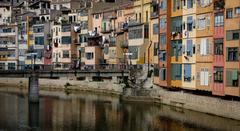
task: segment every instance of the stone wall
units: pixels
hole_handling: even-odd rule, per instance
[[[83,81],[77,80],[75,80],[74,78],[70,78],[50,79],[39,79],[39,84],[40,90],[63,90],[65,89],[65,85],[69,84],[68,89],[76,90],[93,91],[97,90],[98,92],[109,93],[119,94],[120,95],[122,93],[124,85],[122,84],[118,84],[117,78],[112,77],[114,78],[112,79],[106,80],[97,82],[90,79],[82,80]],[[0,78],[0,86],[3,87],[16,87],[27,88],[28,86],[28,79],[26,78]]]
[[[214,97],[197,95],[188,93],[185,93],[182,91],[177,92],[169,91],[162,89],[153,89],[151,95],[154,99],[160,100],[162,104],[163,103],[169,105],[180,107],[187,109],[193,110],[206,113],[213,114],[219,116],[235,119],[240,120],[240,102],[236,101],[224,100],[223,99]]]

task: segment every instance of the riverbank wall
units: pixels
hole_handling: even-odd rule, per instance
[[[150,89],[145,89],[123,88],[125,84],[118,84],[117,80],[112,79],[110,80],[106,80],[99,82],[88,80],[79,81],[72,79],[67,79],[61,78],[63,79],[39,79],[40,90],[47,90],[51,91],[58,90],[64,90],[68,89],[72,91],[84,91],[96,93],[109,94],[120,96],[122,101],[129,102],[146,102],[153,103],[164,104],[177,107],[181,109],[185,108],[186,109],[197,111],[205,113],[233,119],[240,120],[240,102],[238,101],[225,100],[220,98],[208,96],[204,96],[183,92],[185,91],[171,91],[155,86]],[[4,87],[9,86],[18,87],[27,89],[28,85],[28,79],[20,78],[0,78],[0,86]]]
[[[149,89],[147,90],[141,91],[140,95],[131,92],[137,92],[135,91],[130,91],[133,89],[126,89],[129,90],[127,94],[123,99],[126,100],[134,102],[138,102],[143,101],[149,102],[160,103],[168,105],[177,107],[180,109],[187,109],[205,113],[233,119],[240,120],[240,102],[238,101],[226,100],[220,98],[208,96],[203,96],[189,93],[182,91],[171,91],[161,88],[155,86],[153,89]]]
[[[124,84],[119,84],[117,80],[118,79],[112,79],[101,81],[92,81],[91,79],[81,80],[77,80],[73,78],[61,78],[59,79],[39,79],[39,84],[40,90],[55,91],[83,91],[90,92],[107,94],[118,95],[118,96],[122,94],[123,90]],[[23,89],[27,89],[28,87],[28,79],[26,78],[0,78],[0,87],[15,87]]]

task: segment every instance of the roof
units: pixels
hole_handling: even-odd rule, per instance
[[[0,2],[0,7],[6,7],[11,6],[11,3],[9,2]]]
[[[49,0],[39,0],[35,2],[29,5],[29,6],[33,6],[38,3],[41,2],[51,3],[50,2]]]
[[[15,4],[15,8],[20,7],[24,5],[24,1],[20,3],[19,2],[16,6]]]
[[[118,0],[114,3],[102,2],[98,2],[93,4],[92,13],[93,14],[105,12],[119,9],[126,7],[130,6],[128,5],[133,5],[133,2],[130,0]]]

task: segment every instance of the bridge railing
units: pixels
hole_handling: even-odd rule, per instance
[[[0,71],[15,71],[33,71],[44,71],[61,70],[79,70],[83,71],[100,70],[106,70],[110,71],[123,70],[127,70],[127,66],[122,64],[118,64],[114,65],[115,64],[95,65],[84,65],[80,67],[73,66],[70,64],[66,65],[66,63],[63,68],[63,66],[49,65],[39,65],[35,64],[37,65],[22,65],[10,66],[6,65],[4,66],[0,66]]]

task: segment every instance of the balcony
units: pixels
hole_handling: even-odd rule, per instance
[[[223,0],[218,0],[214,2],[214,10],[221,10],[225,8],[225,1]]]
[[[182,39],[182,32],[172,32],[171,36],[172,34],[172,40],[181,39]]]
[[[157,0],[152,0],[151,5],[151,18],[159,17],[158,16],[159,12],[159,8]]]
[[[111,33],[109,32],[113,31],[112,26],[110,21],[103,21],[101,31],[101,33]]]
[[[128,31],[128,23],[126,22],[124,23],[123,24],[121,30],[126,31]]]
[[[151,12],[151,18],[159,17],[158,16],[158,14],[160,13],[156,12]]]
[[[121,48],[128,48],[128,40],[126,40],[121,43]]]

